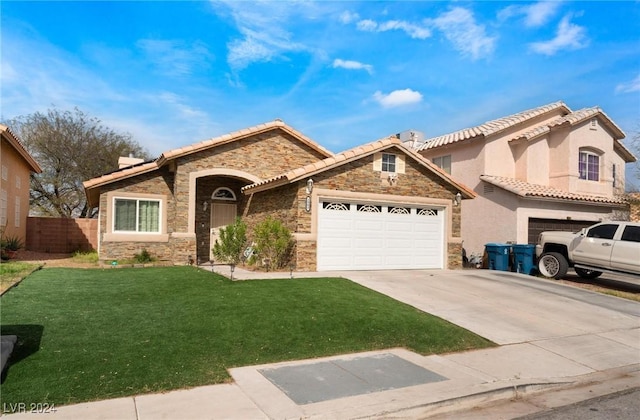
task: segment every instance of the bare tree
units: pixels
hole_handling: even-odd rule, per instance
[[[72,111],[62,111],[50,108],[45,115],[39,112],[14,119],[7,124],[18,134],[25,146],[42,168],[44,172],[31,176],[31,187],[30,208],[37,214],[60,217],[94,217],[95,210],[88,207],[82,183],[86,180],[118,169],[118,157],[132,154],[143,159],[148,159],[148,153],[128,134],[119,133],[102,125],[99,119],[89,116],[77,108]]]

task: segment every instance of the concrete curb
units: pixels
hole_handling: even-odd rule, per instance
[[[469,408],[494,402],[523,398],[524,395],[528,395],[550,391],[548,390],[573,384],[573,382],[552,382],[550,383],[528,383],[502,387],[498,388],[466,395],[460,396],[431,403],[422,404],[399,410],[384,412],[377,414],[373,416],[357,417],[358,419],[371,418],[395,418],[394,414],[400,415],[400,418],[420,418],[425,416],[429,416],[454,412],[469,407]]]

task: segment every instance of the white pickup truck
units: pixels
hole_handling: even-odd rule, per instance
[[[543,276],[558,279],[564,277],[569,267],[573,267],[578,275],[584,278],[596,278],[606,271],[640,275],[640,222],[600,222],[577,233],[553,231],[542,232],[539,236],[536,252],[538,259],[538,270]]]

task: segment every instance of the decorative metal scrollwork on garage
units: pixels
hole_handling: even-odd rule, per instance
[[[323,205],[323,209],[330,210],[345,211],[349,211],[350,207],[350,204],[346,203],[332,202],[324,202]]]
[[[417,213],[418,215],[425,216],[437,216],[438,214],[438,210],[434,209],[419,209]]]
[[[382,207],[380,206],[365,204],[358,204],[357,207],[357,211],[360,212],[380,213],[382,211]]]
[[[388,212],[394,214],[410,214],[410,208],[400,207],[389,207]]]

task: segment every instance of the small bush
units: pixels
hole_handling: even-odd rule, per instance
[[[155,261],[155,257],[154,259],[149,252],[145,249],[144,249],[138,254],[134,254],[134,258],[137,263],[149,263]]]
[[[287,265],[291,259],[291,254],[294,243],[292,234],[288,229],[281,221],[268,217],[264,221],[255,226],[254,233],[255,251],[259,260],[266,261],[268,268],[278,269]]]
[[[17,236],[8,236],[1,239],[0,244],[0,248],[12,251],[17,251],[23,248],[24,245],[21,239]]]
[[[220,238],[215,241],[212,249],[214,257],[229,264],[236,265],[242,260],[243,252],[247,242],[246,232],[247,228],[245,223],[238,217],[232,224],[220,229]]]

